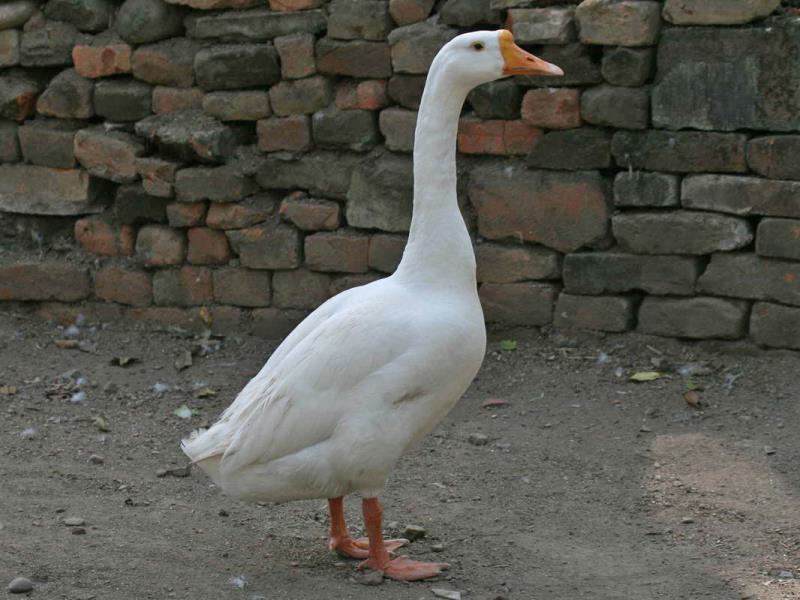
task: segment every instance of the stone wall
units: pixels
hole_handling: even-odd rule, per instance
[[[800,160],[800,27],[799,9],[778,0],[281,0],[69,0],[0,0],[0,299],[13,306],[24,304],[50,318],[69,319],[79,312],[109,319],[125,317],[185,325],[246,326],[266,335],[281,335],[309,310],[343,289],[385,276],[399,261],[410,219],[413,128],[427,66],[442,44],[463,30],[509,26],[520,44],[565,69],[564,78],[516,78],[483,86],[470,94],[459,132],[460,193],[465,217],[475,232],[481,298],[490,322],[642,332],[686,338],[750,338],[763,346],[800,348]]]

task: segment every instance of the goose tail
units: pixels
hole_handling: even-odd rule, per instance
[[[199,429],[192,431],[190,435],[181,441],[181,449],[188,456],[192,463],[200,467],[212,480],[217,485],[222,487],[220,475],[220,463],[227,445],[224,441],[224,433],[220,423],[209,429]]]

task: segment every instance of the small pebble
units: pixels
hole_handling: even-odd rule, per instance
[[[443,552],[445,548],[444,544],[438,543],[436,544],[432,544],[430,548],[431,551],[436,552]]]
[[[424,527],[416,525],[410,524],[405,527],[402,533],[402,537],[409,540],[411,542],[425,537],[427,533]]]
[[[764,449],[765,454],[768,455],[772,455],[776,453],[776,451],[773,447],[767,446],[765,446]]]
[[[229,580],[230,584],[239,589],[244,589],[247,585],[247,578],[243,575],[239,575],[233,577]]]
[[[95,454],[91,454],[88,460],[91,464],[103,464],[104,462],[104,457],[100,455]]]
[[[29,592],[33,590],[33,586],[32,582],[28,579],[24,577],[16,577],[9,583],[8,588],[9,593],[25,593]]]
[[[461,600],[461,591],[443,589],[441,588],[432,588],[431,590],[435,597],[443,598],[449,600]]]
[[[68,517],[63,519],[63,524],[70,527],[81,526],[85,524],[85,519],[78,517]]]
[[[187,466],[174,468],[167,471],[168,474],[174,477],[179,477],[181,478],[190,476],[191,470],[191,464],[188,464]]]
[[[103,392],[106,394],[112,394],[116,393],[119,389],[117,384],[113,382],[107,382],[103,387]]]
[[[83,377],[82,373],[77,369],[72,369],[61,373],[58,377],[62,380],[71,380],[75,381]]]
[[[155,474],[158,478],[164,477],[168,475],[181,478],[189,476],[191,471],[191,464],[182,467],[178,467],[169,469],[158,469]]]
[[[36,430],[33,428],[27,428],[19,433],[19,437],[24,440],[30,439],[34,438],[36,434]]]
[[[71,529],[71,533],[74,535],[85,535],[87,530],[83,527],[75,527]]]
[[[224,517],[228,517],[229,515],[228,511],[227,511],[224,509],[220,509],[218,512],[218,516]]]
[[[510,403],[506,400],[502,399],[492,398],[493,399],[487,399],[481,403],[482,408],[501,408],[509,406]]]
[[[468,442],[473,445],[480,446],[486,445],[489,439],[487,435],[479,433],[471,433],[468,438]]]
[[[690,524],[694,523],[694,518],[690,517],[685,517],[680,521],[684,524]]]

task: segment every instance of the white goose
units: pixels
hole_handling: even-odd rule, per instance
[[[183,450],[226,494],[251,501],[282,501],[327,497],[331,516],[330,548],[341,554],[366,559],[360,566],[377,570],[394,579],[411,580],[433,577],[448,566],[389,555],[407,541],[382,539],[380,495],[396,460],[436,426],[465,392],[482,363],[486,339],[484,322],[476,288],[475,261],[470,238],[457,204],[455,150],[460,111],[468,92],[475,86],[509,75],[560,75],[564,72],[517,47],[509,30],[472,32],[456,37],[443,47],[431,65],[419,112],[415,135],[413,216],[408,243],[400,265],[392,276],[342,293],[327,301],[295,328],[212,427],[183,441]],[[352,540],[346,529],[341,497],[354,492],[361,493],[367,539]]]

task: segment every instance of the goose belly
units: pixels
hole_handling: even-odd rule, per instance
[[[389,408],[365,405],[358,411],[343,418],[330,438],[294,453],[265,463],[254,463],[232,472],[221,474],[215,465],[199,463],[226,494],[243,500],[280,502],[305,499],[336,497],[358,492],[365,496],[375,496],[381,493],[389,474],[401,456],[419,443],[444,417],[459,399],[470,383],[473,375],[453,376],[432,392],[395,400]]]
[[[253,463],[233,472],[217,473],[218,477],[214,479],[226,495],[249,501],[261,501],[280,502],[305,499],[338,497],[358,491],[367,495],[375,495],[382,490],[388,474],[402,452],[392,440],[379,439],[379,431],[374,429],[370,432],[350,431],[350,426],[344,424],[337,433],[328,440],[286,456],[264,463]],[[206,472],[213,470],[201,464]],[[353,424],[352,429],[361,428]]]

